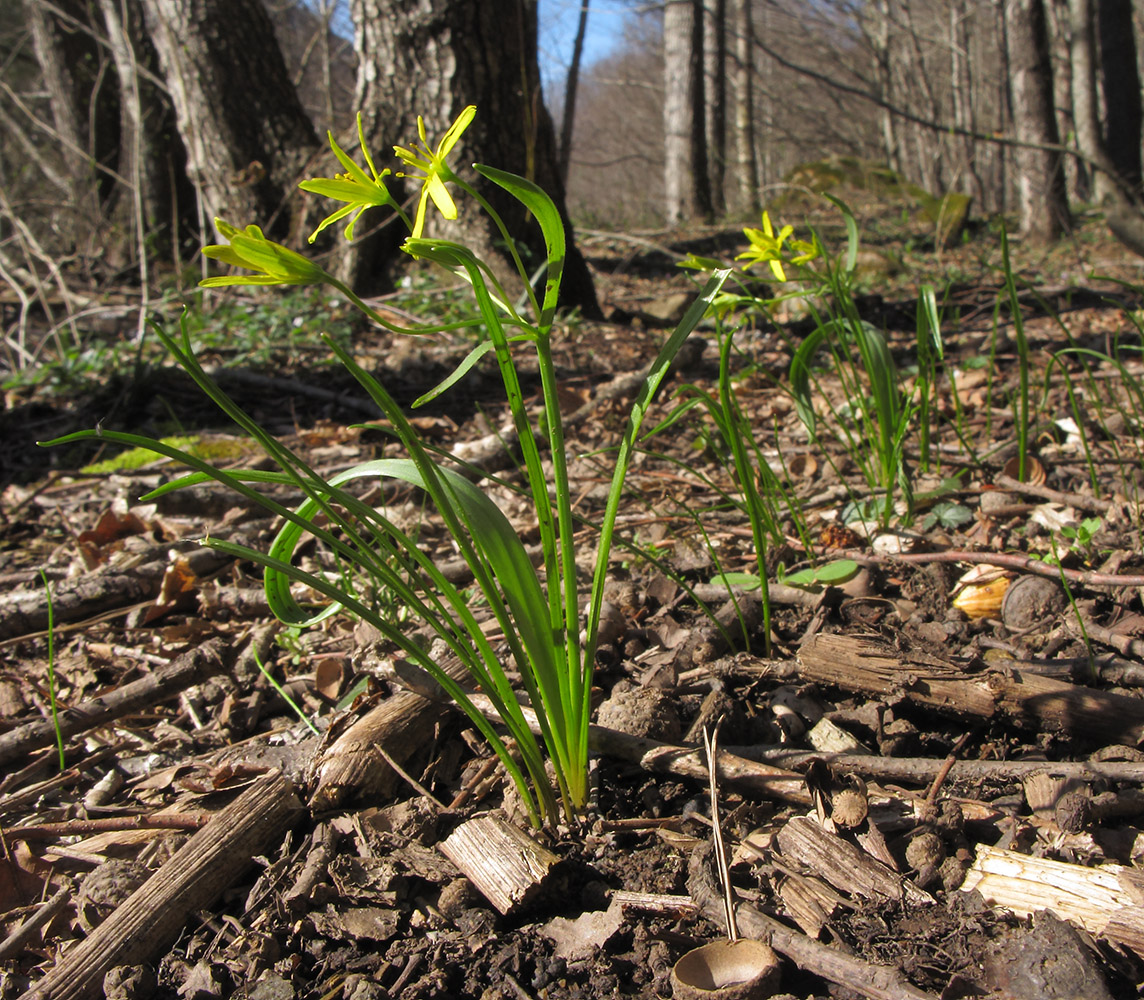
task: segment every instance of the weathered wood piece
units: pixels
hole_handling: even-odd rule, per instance
[[[516,827],[501,818],[489,815],[477,818],[464,823],[439,845],[442,851],[503,916],[531,901],[542,891],[543,883],[560,859]]]
[[[979,844],[976,857],[960,889],[965,892],[977,890],[988,903],[1008,909],[1023,917],[1042,910],[1051,910],[1060,917],[1073,921],[1095,936],[1102,937],[1127,947],[1144,958],[1144,874],[1132,868],[1113,864],[1090,867],[1035,857]]]
[[[417,683],[417,691],[401,691],[380,702],[319,750],[312,764],[313,788],[310,805],[315,811],[329,810],[355,798],[388,799],[394,795],[402,779],[378,751],[379,746],[399,765],[403,765],[426,743],[436,723],[446,716],[450,699],[427,674],[416,672],[409,678],[399,672],[402,683]],[[466,680],[467,670],[455,657],[442,666],[455,680]]]
[[[787,822],[777,836],[777,843],[786,863],[803,867],[849,897],[877,901],[901,901],[908,905],[924,905],[934,903],[933,897],[845,839],[829,832],[815,820],[806,816],[794,816]]]
[[[870,754],[823,752],[781,748],[728,747],[730,751],[745,756],[757,756],[775,765],[793,769],[804,768],[814,761],[822,761],[837,770],[879,780],[921,784],[930,784],[945,765],[945,759],[917,758],[888,758]],[[1040,772],[1088,781],[1144,782],[1144,762],[1113,761],[958,760],[949,769],[947,781],[954,784],[977,784],[984,781],[1003,782],[1019,781],[1032,774]]]
[[[278,772],[261,776],[231,804],[223,809],[85,939],[61,957],[51,971],[26,994],[26,1000],[96,1000],[103,995],[103,976],[114,966],[150,962],[169,948],[191,913],[211,906],[220,894],[234,884],[255,856],[269,852],[303,811],[292,784]]]
[[[916,703],[950,714],[988,719],[1002,717],[1019,726],[1067,732],[1082,738],[1137,745],[1144,743],[1144,700],[1098,690],[1016,670],[984,670],[973,674],[932,657],[905,659],[877,640],[822,633],[801,648],[797,658],[802,679],[882,697],[903,696]]]
[[[138,680],[125,684],[101,696],[59,713],[60,729],[65,737],[104,725],[113,720],[159,703],[230,668],[236,658],[231,645],[222,638],[214,638],[188,650],[169,664]],[[49,718],[24,724],[0,736],[0,765],[6,764],[32,751],[52,744],[56,738],[53,720]]]
[[[782,924],[749,904],[743,903],[736,906],[736,917],[741,935],[767,942],[775,951],[791,960],[803,970],[850,989],[857,995],[874,1000],[935,1000],[934,996],[909,984],[898,969],[887,966],[878,966],[819,942]],[[722,896],[716,885],[709,865],[710,853],[698,848],[693,854],[688,871],[688,890],[707,918],[717,923],[722,922]]]

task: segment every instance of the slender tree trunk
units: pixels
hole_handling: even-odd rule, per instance
[[[889,0],[876,0],[867,7],[866,14],[870,26],[866,32],[873,56],[877,96],[884,103],[879,113],[883,147],[887,165],[896,172],[901,172],[900,142],[894,117],[888,106],[895,101],[894,77],[892,68],[890,8]]]
[[[219,216],[236,225],[259,224],[272,238],[297,242],[304,236],[297,187],[306,163],[318,149],[317,137],[289,76],[268,15],[261,0],[142,0],[150,35],[160,59],[186,151],[188,172],[198,189],[206,218]]]
[[[1010,67],[1010,87],[1014,127],[1018,140],[1040,145],[1060,145],[1053,107],[1053,89],[1043,0],[1012,0],[1006,7],[1008,56]],[[1069,220],[1061,153],[1050,149],[1022,148],[1017,153],[1020,229],[1022,235],[1036,242],[1050,242],[1068,229]]]
[[[1070,46],[1072,101],[1078,148],[1095,166],[1086,163],[1082,169],[1091,179],[1091,186],[1086,193],[1091,199],[1099,201],[1115,187],[1113,177],[1115,170],[1104,148],[1098,109],[1095,26],[1095,8],[1093,0],[1069,0]]]
[[[951,91],[955,126],[967,132],[977,132],[974,96],[974,75],[970,57],[970,45],[969,20],[972,15],[965,0],[955,0],[950,9]],[[963,188],[974,200],[975,206],[979,211],[984,201],[984,187],[977,161],[977,144],[967,135],[961,137],[957,144]]]
[[[583,51],[589,14],[590,0],[582,0],[571,60],[566,80],[560,139],[558,154],[558,168],[561,181],[566,188],[570,163],[575,116],[576,100]]]
[[[1072,31],[1069,8],[1070,0],[1046,0],[1045,4],[1053,84],[1053,102],[1058,134],[1063,144],[1068,148],[1079,151],[1077,128],[1077,114],[1074,107],[1073,65],[1071,46]],[[1078,156],[1068,155],[1062,161],[1067,195],[1071,203],[1087,201],[1090,197],[1092,179],[1087,164]]]
[[[663,111],[664,133],[664,215],[669,226],[693,216],[695,208],[692,154],[693,108],[694,81],[692,77],[693,70],[695,6],[694,0],[667,0],[664,9],[664,100]]]
[[[712,210],[718,216],[726,213],[725,183],[726,145],[726,0],[706,0],[704,15],[704,71],[705,121]]]
[[[1137,61],[1137,47],[1131,0],[1098,0],[1101,82],[1105,112],[1104,144],[1114,169],[1130,194],[1140,197],[1142,184],[1141,145],[1143,119],[1140,74]]]
[[[753,61],[753,38],[751,0],[732,0],[736,5],[735,15],[736,37],[736,85],[735,126],[740,210],[754,216],[759,210],[758,162],[756,154],[753,97],[754,82]]]
[[[55,5],[38,0],[28,0],[27,9],[34,50],[41,69],[42,80],[49,97],[53,122],[73,189],[74,234],[78,241],[97,240],[103,209],[110,209],[120,188],[113,173],[118,166],[119,140],[118,94],[113,81],[105,79],[108,61],[89,32],[88,9],[78,0],[63,0]]]
[[[351,0],[358,64],[357,105],[362,111],[364,132],[380,169],[392,159],[385,154],[396,144],[407,146],[417,138],[417,116],[422,115],[430,141],[436,143],[467,104],[477,106],[477,116],[449,158],[501,215],[512,234],[526,246],[528,264],[537,269],[547,255],[539,229],[517,199],[474,173],[460,170],[464,163],[481,162],[531,178],[552,197],[565,222],[568,239],[562,286],[562,304],[577,307],[589,318],[601,315],[591,275],[575,244],[564,205],[564,188],[559,175],[555,128],[544,104],[537,58],[537,0],[500,0],[493,18],[483,5],[464,0]],[[503,258],[502,238],[469,198],[458,200],[459,219],[453,224],[431,216],[438,235],[462,239],[492,263]],[[388,271],[406,234],[398,223],[383,225],[377,239],[360,247],[351,276],[362,290],[386,286]],[[400,182],[392,178],[395,197],[401,192]]]

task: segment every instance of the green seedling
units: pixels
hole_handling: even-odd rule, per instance
[[[44,585],[47,604],[48,625],[47,630],[48,662],[48,681],[51,716],[57,744],[59,767],[62,772],[66,767],[66,760],[62,730],[59,717],[56,691],[55,668],[54,607],[50,584],[43,569],[39,569],[39,574]]]
[[[949,530],[954,530],[971,522],[974,518],[973,512],[963,505],[952,501],[944,501],[934,505],[922,522],[923,530],[927,531],[938,525]]]

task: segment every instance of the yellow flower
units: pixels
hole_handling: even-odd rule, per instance
[[[398,209],[397,203],[390,194],[382,179],[392,172],[386,169],[379,173],[375,167],[368,151],[364,137],[361,113],[357,117],[357,128],[360,147],[372,177],[366,174],[337,144],[332,133],[328,132],[329,142],[336,157],[347,171],[332,178],[316,178],[300,182],[299,187],[303,190],[348,203],[322,221],[309,239],[312,244],[320,232],[328,226],[348,215],[352,217],[344,232],[346,240],[352,240],[355,226],[362,213],[370,208],[388,205]]]
[[[253,275],[233,275],[208,278],[199,283],[203,288],[227,285],[277,285],[290,284],[305,285],[322,283],[331,276],[305,257],[265,237],[258,226],[252,224],[241,231],[221,219],[215,218],[216,229],[230,243],[203,247],[203,255],[224,264],[257,272]]]
[[[457,207],[444,182],[457,179],[444,160],[475,116],[476,108],[470,105],[464,109],[434,150],[430,150],[422,117],[418,115],[418,131],[421,142],[419,147],[416,143],[410,148],[394,146],[395,153],[407,166],[421,173],[399,173],[398,176],[418,178],[422,179],[422,188],[411,238],[420,238],[423,233],[428,200],[431,199],[443,216],[449,220],[457,219]]]
[[[776,236],[768,214],[765,210],[762,214],[762,230],[751,228],[744,228],[743,232],[750,242],[750,248],[737,256],[735,260],[748,260],[747,268],[757,263],[768,262],[777,280],[785,282],[787,278],[784,270],[782,253],[783,245],[793,232],[793,226],[785,225]],[[797,251],[797,255],[789,260],[791,264],[800,265],[818,257],[818,249],[815,244],[799,240],[791,240],[791,248]]]

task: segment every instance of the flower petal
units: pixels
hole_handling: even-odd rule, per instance
[[[475,105],[468,105],[460,114],[448,130],[437,147],[437,157],[443,159],[450,151],[473,120],[476,114],[476,109]]]
[[[442,215],[448,220],[455,220],[458,214],[456,204],[438,174],[434,171],[426,180],[425,189]]]

